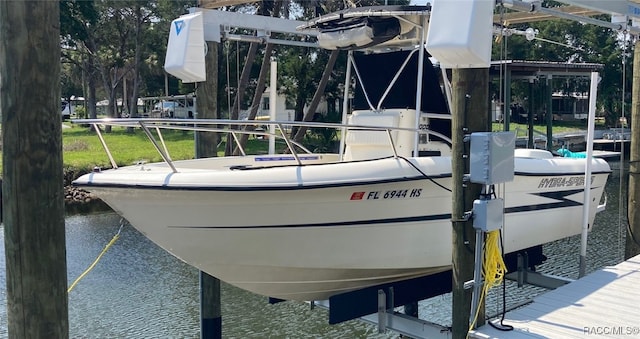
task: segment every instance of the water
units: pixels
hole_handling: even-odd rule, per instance
[[[69,294],[69,315],[70,337],[75,338],[199,338],[199,272],[158,247],[130,226],[125,226],[117,242],[111,247],[98,264]],[[354,321],[332,326],[328,325],[327,311],[317,308],[312,311],[307,304],[300,302],[286,302],[268,305],[267,299],[222,283],[223,337],[228,338],[304,338],[314,337],[389,338],[395,335],[378,335],[376,328],[358,321]],[[66,217],[67,257],[69,285],[91,264],[117,231],[119,227],[120,217],[111,213]],[[7,337],[5,270],[1,269],[0,275],[0,337]],[[0,249],[4,254],[4,234],[0,232]],[[0,267],[4,268],[5,256],[0,255]]]
[[[163,251],[130,226],[124,226],[119,240],[112,246],[99,263],[69,294],[69,324],[71,338],[199,338],[199,304],[198,271]],[[222,283],[223,337],[228,338],[338,338],[399,338],[395,333],[377,334],[377,328],[359,321],[352,321],[329,326],[327,311],[318,308],[311,310],[307,304],[299,302],[288,302],[269,304],[265,298]],[[119,229],[120,217],[111,213],[70,216],[66,220],[68,278],[70,283],[86,269]],[[619,162],[610,162],[614,173],[610,176],[607,187],[608,209],[598,215],[589,239],[587,262],[587,272],[621,262],[624,249],[624,228],[619,227],[618,196],[620,184]],[[580,239],[576,236],[545,245],[545,253],[549,258],[538,271],[577,279]],[[451,294],[447,294],[420,302],[419,317],[444,325],[451,325]],[[545,291],[534,287],[517,288],[514,283],[508,283],[506,297],[509,308]],[[0,272],[0,303],[6,307],[0,307],[0,337],[7,337],[5,272],[3,268]],[[494,290],[487,300],[487,314],[494,314],[501,309],[501,294]],[[0,253],[4,253],[4,233],[0,232]],[[0,267],[4,268],[5,256],[0,254]]]

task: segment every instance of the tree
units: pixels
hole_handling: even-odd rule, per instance
[[[510,26],[509,28],[524,30],[531,27],[539,31],[537,36],[557,43],[552,43],[541,40],[527,41],[524,37],[515,35],[508,38],[506,55],[501,55],[501,46],[494,45],[493,52],[493,59],[498,60],[502,58],[516,60],[599,63],[604,65],[598,96],[598,110],[604,112],[606,120],[609,125],[614,125],[622,114],[622,101],[623,95],[621,82],[625,83],[624,89],[630,88],[631,80],[631,71],[627,72],[623,80],[623,65],[627,70],[631,70],[631,60],[628,56],[633,49],[628,38],[620,32],[599,26],[561,19],[554,19],[546,21]],[[583,80],[563,82],[554,82],[554,91],[587,91],[588,83]],[[526,97],[528,92],[525,86],[514,86],[513,96]],[[606,21],[610,19],[608,15],[602,15],[596,18]],[[627,102],[625,116],[629,115],[630,106]],[[630,101],[630,94],[626,93],[624,98],[626,102]]]
[[[89,37],[89,32],[87,28],[95,24],[97,20],[98,14],[93,1],[60,1],[60,31],[62,51],[61,56],[61,63],[68,66],[69,74],[73,74],[73,70],[80,70],[82,74],[81,80],[89,117],[96,118],[96,104],[95,59],[93,54],[89,52],[84,43]],[[68,91],[63,91],[62,93],[65,97],[73,94]],[[69,76],[70,79],[77,81],[77,78]]]
[[[195,5],[195,1],[179,2],[166,0],[124,1],[102,0],[100,1],[61,1],[61,20],[64,28],[61,33],[64,50],[63,61],[74,65],[73,69],[80,68],[87,84],[86,93],[90,115],[95,118],[95,106],[98,84],[102,84],[102,92],[109,100],[108,116],[118,116],[120,112],[116,111],[116,99],[121,96],[124,102],[128,102],[127,111],[131,116],[137,112],[137,98],[141,92],[161,95],[165,76],[162,67],[166,47],[166,40],[169,30],[169,23],[179,14],[186,12],[186,8]],[[173,80],[177,87],[178,82]]]

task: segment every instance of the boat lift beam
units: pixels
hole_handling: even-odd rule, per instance
[[[640,3],[628,0],[610,0],[604,1],[582,0],[556,0],[559,2],[601,12],[607,14],[613,14],[626,15],[630,17],[640,19]]]
[[[258,15],[199,8],[191,8],[189,13],[201,12],[203,16],[204,35],[205,41],[211,41],[220,43],[223,40],[242,41],[258,43],[266,43],[290,45],[309,47],[318,47],[317,40],[318,31],[309,29],[301,30],[297,28],[307,23],[304,21],[292,20]],[[298,40],[288,39],[278,39],[270,37],[271,33],[283,33],[298,38]],[[256,35],[238,34],[232,34],[231,30],[236,28],[253,30]]]
[[[556,18],[562,18],[609,28],[621,31],[625,30],[634,34],[640,34],[640,27],[630,26],[626,23],[609,22],[588,17],[564,12],[555,8],[542,7],[542,1],[501,0],[496,0],[497,4],[503,4],[505,7],[522,12],[537,13],[542,13],[547,14]],[[615,16],[625,16],[628,18],[640,20],[640,3],[624,0],[597,1],[589,0],[558,0],[559,2],[600,12],[604,14],[609,14]]]
[[[452,337],[451,328],[444,326],[397,312],[392,309],[386,308],[384,303],[381,303],[382,310],[380,312],[363,316],[357,319],[378,327],[381,334],[388,330],[413,338],[447,339]],[[312,301],[312,307],[318,307],[329,310],[331,304],[326,300],[321,301]],[[383,291],[383,298],[388,297]]]
[[[319,31],[310,29],[298,29],[309,23],[305,21],[284,19],[257,15],[201,8],[190,8],[190,13],[203,12],[205,41],[221,42],[227,36],[236,39],[240,37],[251,38],[256,41],[256,37],[261,38],[267,36],[269,32],[283,33],[301,37],[317,37]],[[559,18],[564,18],[616,29],[626,29],[622,25],[595,19],[588,17],[564,12],[555,8],[542,7],[540,1],[504,0],[496,0],[496,4],[502,4],[510,8],[521,12],[544,13]],[[604,1],[582,0],[558,0],[558,2],[599,12],[606,14],[621,15],[640,20],[640,2],[628,0],[612,0]],[[230,28],[241,28],[254,30],[257,35],[253,36],[230,35]],[[273,39],[272,41],[259,40],[263,42],[290,44],[303,41],[283,40]],[[640,33],[640,29],[633,27],[628,29],[636,33]]]
[[[523,287],[524,285],[528,285],[540,287],[551,290],[558,288],[574,281],[575,280],[555,275],[546,274],[534,271],[530,268],[529,259],[529,253],[524,252],[522,253],[518,253],[516,258],[517,262],[517,270],[512,270],[504,276],[505,278],[517,282],[517,287]]]
[[[220,42],[223,40],[242,41],[258,43],[267,43],[313,47],[318,47],[317,39],[318,31],[311,29],[300,29],[307,26],[309,22],[242,13],[201,8],[190,8],[190,13],[199,12],[203,13],[204,35],[206,41]],[[558,18],[562,18],[592,24],[617,30],[625,30],[634,34],[640,34],[640,27],[635,27],[623,24],[604,21],[581,15],[569,13],[555,8],[542,7],[542,1],[502,0],[496,0],[496,4],[501,4],[516,11],[534,13],[541,13]],[[621,16],[640,21],[640,3],[629,0],[614,0],[604,1],[582,0],[559,0],[559,2],[569,5],[607,14]],[[297,39],[278,39],[269,37],[271,33],[282,33],[297,37]],[[236,28],[253,30],[256,35],[234,34],[230,31]]]

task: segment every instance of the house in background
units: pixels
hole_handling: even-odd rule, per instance
[[[97,101],[96,106],[97,114],[100,115],[107,115],[108,106],[109,104],[109,100],[107,100]],[[123,101],[120,97],[116,102],[117,102],[117,109],[120,114],[125,114],[123,113],[127,111],[127,107],[123,107]],[[145,111],[144,101],[140,98],[138,98],[137,104],[137,108],[139,114]]]
[[[579,120],[585,120],[588,118],[589,104],[589,98],[588,93],[579,93],[577,92],[567,93],[556,92],[552,94],[552,111],[554,120],[562,120],[566,121]]]
[[[293,121],[295,118],[295,110],[294,103],[287,99],[287,97],[283,94],[278,94],[276,100],[276,120],[281,121]],[[270,115],[270,89],[266,88],[261,97],[260,106],[256,115],[256,120],[268,120]],[[324,115],[327,113],[327,101],[323,98],[320,102],[315,112]],[[249,107],[240,111],[239,115],[239,119],[244,120],[249,116],[250,111]],[[305,113],[307,109],[305,105]]]

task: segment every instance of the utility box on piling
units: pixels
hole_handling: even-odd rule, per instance
[[[514,166],[515,134],[512,132],[479,132],[471,134],[470,171],[470,181],[479,184],[490,185],[513,181],[514,177]]]

